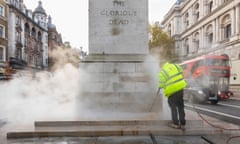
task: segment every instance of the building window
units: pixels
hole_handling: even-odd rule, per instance
[[[197,39],[194,41],[195,47],[195,51],[194,49],[193,53],[197,53],[199,49],[199,39]]]
[[[194,46],[194,50],[193,48],[192,53],[197,53],[199,49],[199,32],[196,32],[194,35],[193,42]]]
[[[38,32],[38,37],[37,35],[38,39],[37,37],[38,41],[42,42],[40,41],[42,41],[42,36],[40,32]]]
[[[213,33],[209,33],[208,36],[208,43],[211,44],[213,43]]]
[[[31,36],[34,38],[36,38],[36,31],[33,27],[32,29]]]
[[[232,30],[231,22],[231,18],[230,14],[226,14],[223,18],[221,22],[221,29],[222,27],[221,34],[222,40],[225,40],[230,38],[232,34],[231,28]]]
[[[4,17],[5,16],[4,13],[4,8],[1,4],[0,7],[0,16]]]
[[[200,20],[199,19],[199,13],[198,11],[195,15],[196,21]]]
[[[228,24],[225,28],[225,38],[227,39],[231,37],[231,24]]]
[[[17,1],[15,1],[15,7],[18,8],[19,8],[19,2]]]
[[[213,5],[213,1],[210,1],[209,4],[209,13],[213,12],[212,11]]]
[[[170,37],[172,35],[171,28],[171,24],[169,24],[168,27],[168,33]],[[59,41],[60,41],[60,40],[59,39]]]
[[[17,42],[21,42],[21,33],[17,32],[16,33],[16,40]]]
[[[186,45],[186,55],[190,54],[189,53],[189,45]]]
[[[16,19],[16,24],[17,26],[21,26],[21,20],[19,16],[17,16]]]
[[[211,46],[213,42],[213,28],[212,24],[209,24],[206,29],[205,32],[206,34],[207,46]]]
[[[5,38],[5,30],[4,26],[0,25],[0,38]]]
[[[25,34],[30,35],[30,29],[28,24],[26,23],[24,28]]]
[[[186,49],[185,51],[185,55],[188,55],[189,53],[189,42],[188,38],[187,38],[184,43],[184,45]]]
[[[199,19],[199,4],[197,3],[194,8],[194,15],[195,21],[196,23]]]
[[[18,59],[22,59],[22,49],[21,48],[17,48],[16,51],[16,58]]]
[[[2,47],[0,47],[0,61],[3,61],[4,59],[4,48]]]

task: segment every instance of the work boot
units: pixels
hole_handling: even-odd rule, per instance
[[[173,123],[174,122],[170,122],[169,121],[168,126],[172,128],[179,129],[180,127],[180,126]]]
[[[181,125],[180,128],[183,132],[184,131],[186,130],[185,125]]]

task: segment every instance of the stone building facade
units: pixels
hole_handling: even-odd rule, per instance
[[[51,16],[48,16],[48,40],[49,52],[53,51],[53,50],[58,48],[59,47],[64,47],[64,45],[62,41],[62,37],[60,33],[58,33],[58,32],[55,25],[52,23],[52,19]]]
[[[13,67],[23,66],[27,66],[35,69],[42,69],[48,67],[48,41],[47,20],[47,14],[43,8],[40,0],[36,9],[32,12],[31,10],[27,9],[22,0],[8,0],[9,11],[8,22],[8,48],[9,60]]]
[[[229,55],[233,60],[240,58],[240,47],[239,43],[240,29],[240,0],[185,0],[183,1],[178,1],[170,10],[165,16],[162,22],[165,31],[167,31],[171,36],[175,38],[176,42],[176,49],[179,53],[181,57],[188,57],[211,53],[222,54],[224,53]]]
[[[7,77],[6,78],[7,73],[6,69],[8,64],[7,62],[8,52],[7,54],[8,48],[8,31],[7,10],[7,5],[5,1],[4,0],[0,0],[0,79],[6,79]]]
[[[240,64],[240,0],[178,0],[172,7],[165,16],[161,23],[164,29],[170,36],[174,37],[176,41],[175,46],[178,54],[179,52],[180,60],[190,59],[190,58],[202,55],[211,54],[227,54],[231,58],[232,64],[232,77],[237,78],[233,80],[231,77],[230,83],[234,85],[240,85],[240,73],[237,69]]]
[[[61,47],[62,49],[64,46],[64,45],[62,41],[62,37],[60,33],[58,33],[56,26],[52,23],[52,19],[51,16],[48,16],[48,49],[49,47],[48,52],[48,59],[49,61],[48,62],[50,70],[51,68],[54,64],[53,51],[56,50]]]
[[[0,0],[0,62],[2,63],[6,63],[7,59],[8,55],[7,57],[8,45],[8,29],[7,12],[7,5],[4,0]]]

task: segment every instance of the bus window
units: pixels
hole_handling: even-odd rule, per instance
[[[208,65],[211,66],[229,66],[229,61],[224,59],[209,59],[208,61]]]
[[[191,71],[192,75],[199,66],[199,61],[196,61],[192,67]]]
[[[206,66],[206,62],[207,63],[205,59],[199,61],[199,66]]]

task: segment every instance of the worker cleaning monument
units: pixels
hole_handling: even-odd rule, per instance
[[[186,117],[186,126],[183,122],[184,130],[171,128],[167,125],[171,118],[171,113],[168,109],[168,103],[159,92],[159,88],[164,88],[158,86],[158,74],[160,71],[158,62],[151,59],[148,49],[148,0],[89,0],[89,53],[79,64],[80,69],[79,72],[81,77],[78,88],[79,92],[77,96],[74,100],[76,117],[72,119],[54,119],[35,120],[33,126],[22,128],[12,128],[6,132],[6,136],[5,141],[26,138],[33,138],[44,141],[45,140],[40,138],[50,138],[46,141],[54,141],[57,136],[58,142],[80,143],[79,141],[90,143],[103,143],[107,139],[109,143],[116,143],[133,140],[133,143],[151,143],[155,144],[163,141],[165,136],[170,136],[172,142],[179,142],[179,138],[184,137],[186,141],[204,143],[205,136],[224,134],[221,129],[212,128],[205,125],[201,119],[188,119],[196,116],[189,112]],[[167,84],[171,83],[167,79]],[[89,117],[85,116],[92,115]]]

